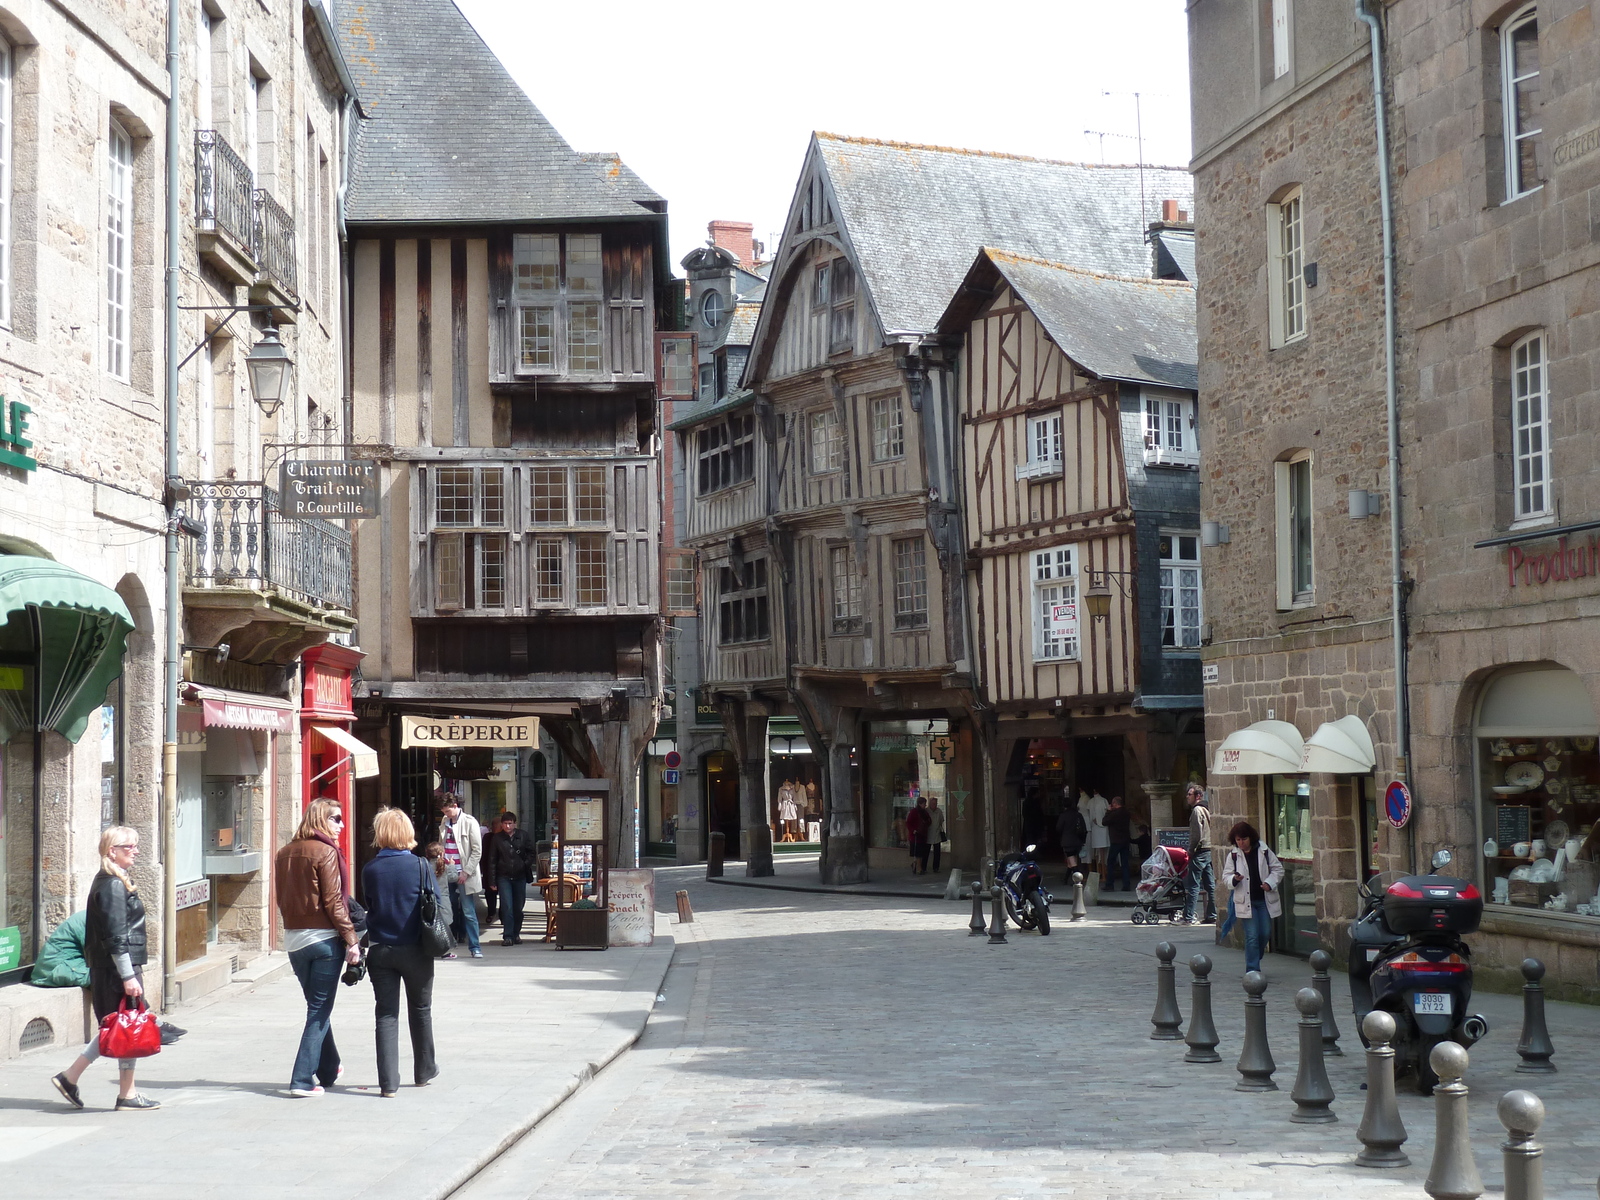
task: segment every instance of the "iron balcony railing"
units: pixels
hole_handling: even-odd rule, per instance
[[[282,591],[318,607],[353,608],[352,573],[352,539],[349,531],[321,519],[293,519],[280,516],[277,492],[258,482],[192,482],[189,516],[202,527],[199,536],[187,540],[187,582],[192,589],[227,586]]]
[[[254,178],[247,165],[220,134],[212,130],[198,130],[196,134],[196,221],[202,230],[224,232],[240,246],[255,255]]]
[[[295,235],[293,218],[264,188],[254,191],[254,239],[255,257],[263,273],[289,295],[297,295],[296,274]]]

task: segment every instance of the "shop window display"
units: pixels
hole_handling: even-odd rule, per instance
[[[771,755],[769,777],[771,781],[770,820],[775,843],[814,843],[820,841],[821,808],[820,765],[809,753],[780,753],[775,751]],[[791,741],[803,743],[800,738]]]
[[[872,723],[870,727],[866,773],[870,843],[872,847],[909,848],[905,818],[921,797],[935,795],[946,808],[946,766],[932,760],[930,747],[934,739],[948,734],[948,719]]]
[[[1480,785],[1485,799],[1483,809],[1485,881],[1489,902],[1587,916],[1600,916],[1600,766],[1595,736],[1527,738],[1479,738]]]

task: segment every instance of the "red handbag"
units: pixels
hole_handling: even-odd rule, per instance
[[[137,1007],[130,1010],[127,997],[121,1001],[118,1011],[107,1015],[101,1022],[98,1041],[101,1055],[110,1058],[127,1059],[151,1056],[161,1052],[161,1040],[158,1020],[141,998],[137,1002]]]

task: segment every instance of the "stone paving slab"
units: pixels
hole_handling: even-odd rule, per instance
[[[688,887],[698,919],[684,928],[664,1003],[640,1044],[464,1189],[460,1199],[644,1197],[678,1198],[958,1197],[969,1200],[1051,1196],[1242,1199],[1422,1197],[1433,1146],[1433,1101],[1402,1092],[1411,1167],[1382,1173],[1353,1166],[1365,1071],[1341,979],[1334,984],[1346,1056],[1327,1060],[1339,1122],[1305,1127],[1288,1121],[1296,1062],[1292,992],[1310,980],[1303,960],[1269,958],[1269,1026],[1281,1092],[1244,1095],[1233,1090],[1243,1022],[1242,953],[1214,946],[1208,926],[1149,931],[1114,913],[1096,913],[1047,937],[1013,932],[1002,947],[968,936],[958,906],[707,886],[691,869],[662,873],[659,895]],[[1472,1055],[1470,1115],[1477,1160],[1490,1196],[1502,1189],[1496,1102],[1511,1087],[1530,1087],[1547,1105],[1545,1168],[1548,1200],[1593,1200],[1600,1167],[1599,1010],[1552,1002],[1548,1016],[1561,1073],[1535,1077],[1516,1073],[1520,998],[1482,994],[1474,1005],[1494,1027]],[[1183,1044],[1150,1041],[1156,943],[1165,935],[1180,948],[1180,966],[1202,949],[1213,957],[1220,1065],[1185,1065]]]
[[[256,986],[249,995],[174,1014],[191,1033],[139,1067],[139,1087],[164,1105],[150,1113],[114,1112],[116,1065],[96,1062],[80,1082],[87,1110],[67,1108],[48,1080],[77,1054],[57,1046],[0,1065],[0,1167],[7,1195],[21,1197],[114,1196],[125,1198],[226,1195],[229,1200],[276,1200],[291,1192],[300,1200],[393,1196],[421,1200],[446,1196],[633,1043],[645,1025],[674,949],[665,922],[654,948],[584,952],[531,943],[509,949],[486,937],[483,958],[438,962],[433,997],[433,1022],[441,1077],[425,1089],[404,1086],[396,1099],[377,1094],[371,986],[341,987],[333,1023],[346,1068],[345,1083],[318,1099],[290,1099],[284,1093],[305,1010],[293,975]],[[402,1079],[410,1075],[408,1037],[401,1032]]]

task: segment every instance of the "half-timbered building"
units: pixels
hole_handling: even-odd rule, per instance
[[[610,779],[612,862],[628,862],[635,854],[637,765],[657,722],[660,699],[660,491],[656,332],[679,310],[666,255],[666,204],[614,155],[576,153],[536,109],[450,0],[371,0],[340,15],[366,118],[358,126],[347,215],[353,254],[353,432],[380,464],[384,515],[361,528],[357,541],[357,609],[363,644],[375,648],[365,667],[365,720],[388,753],[379,787],[367,798],[428,815],[436,752],[402,746],[401,717],[539,715],[575,774]],[[545,835],[542,797],[521,786],[522,820]],[[520,783],[529,778],[531,749],[490,775]]]
[[[1055,819],[1069,795],[1123,795],[1137,819],[1156,827],[1187,824],[1174,805],[1181,782],[1204,756],[1199,658],[1201,638],[1194,287],[1186,283],[1106,273],[985,248],[979,253],[939,326],[959,344],[959,401],[963,470],[961,495],[975,683],[988,717],[979,727],[992,741],[997,819],[1002,834],[1048,847],[1055,839]]]
[[[691,531],[701,549],[706,611],[718,614],[704,635],[706,687],[751,744],[771,711],[792,711],[825,767],[822,877],[840,883],[864,878],[869,866],[906,862],[905,814],[924,796],[937,796],[948,813],[955,863],[972,868],[993,845],[994,823],[982,818],[984,740],[973,737],[975,714],[981,712],[965,593],[956,359],[936,330],[978,247],[994,243],[1052,261],[1079,261],[1093,269],[1148,274],[1139,171],[817,134],[809,148],[778,251],[740,394],[684,431],[707,454],[706,486],[697,487]],[[1189,194],[1186,174],[1148,167],[1143,173],[1151,197]],[[752,874],[771,870],[759,829],[744,838]],[[744,773],[747,817],[762,813],[752,768]],[[720,474],[724,443],[733,474]]]

